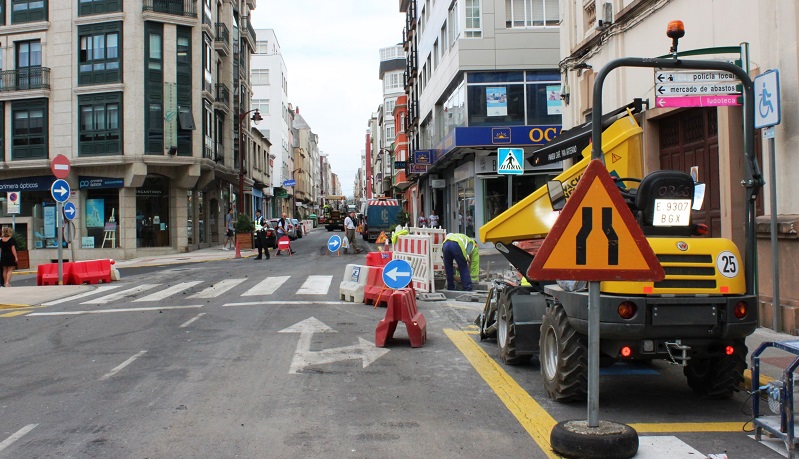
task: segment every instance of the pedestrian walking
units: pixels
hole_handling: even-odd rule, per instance
[[[278,220],[277,237],[278,245],[279,247],[279,242],[282,237],[285,236],[288,238],[289,221],[286,213],[283,213],[281,218]],[[289,242],[289,248],[290,254],[294,254],[295,252],[291,247]],[[277,248],[276,255],[280,256],[283,252]]]
[[[455,290],[453,260],[457,263],[462,285],[464,291],[472,291],[473,286],[472,279],[477,280],[479,275],[479,255],[477,243],[473,239],[466,235],[461,233],[448,233],[445,238],[442,247],[442,252],[447,285],[447,290]]]
[[[226,239],[224,244],[222,250],[229,250],[233,248],[234,238],[233,210],[231,207],[228,212],[225,218],[226,230]]]
[[[270,255],[266,240],[266,234],[267,222],[261,215],[260,209],[256,211],[254,223],[255,229],[255,241],[258,251],[258,255],[254,260],[263,260],[262,253],[265,253],[265,258],[270,260]]]
[[[344,223],[346,235],[349,243],[349,247],[347,249],[347,253],[351,253],[350,249],[354,250],[356,254],[363,251],[356,243],[356,223],[355,211],[351,210],[346,218],[345,217]]]
[[[2,274],[4,287],[10,287],[10,282],[13,270],[17,267],[18,258],[16,248],[16,241],[13,237],[12,229],[9,227],[2,227],[2,237],[0,237],[0,266],[2,266]]]
[[[431,228],[435,228],[439,226],[439,217],[436,213],[435,209],[434,208],[431,212],[430,216],[428,217],[428,221]]]

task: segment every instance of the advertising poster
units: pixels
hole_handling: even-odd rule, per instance
[[[486,87],[486,106],[487,116],[507,116],[507,95],[505,87]]]
[[[48,239],[56,237],[56,206],[48,206],[43,208],[44,218],[44,236]]]
[[[104,224],[104,199],[86,199],[86,228],[102,228]]]
[[[557,115],[562,114],[561,85],[546,85],[547,103],[547,115]]]

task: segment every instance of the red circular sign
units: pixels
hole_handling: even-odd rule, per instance
[[[278,241],[278,248],[281,250],[288,250],[290,246],[290,239],[286,236],[282,236]]]
[[[66,156],[59,154],[51,161],[51,169],[56,178],[61,179],[65,179],[69,174],[71,167],[69,159]]]

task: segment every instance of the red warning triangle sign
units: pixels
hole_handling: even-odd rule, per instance
[[[665,273],[613,180],[600,160],[592,160],[580,180],[527,271],[527,277],[532,279],[551,280],[559,279],[566,280],[601,281],[605,280],[660,281],[665,277]]]

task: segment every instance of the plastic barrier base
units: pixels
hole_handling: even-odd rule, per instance
[[[364,303],[364,289],[369,275],[370,267],[366,266],[352,264],[348,264],[345,270],[344,279],[340,284],[339,296],[342,301]]]
[[[366,285],[364,287],[364,304],[373,305],[376,307],[385,305],[387,306],[389,299],[389,297],[394,290],[387,287],[384,283],[382,278],[383,274],[383,268],[374,266],[369,268],[369,272]]]
[[[377,252],[371,252],[367,253],[366,260],[366,265],[371,266],[382,267],[392,260],[392,252],[379,251]]]
[[[415,293],[413,289],[407,288],[397,290],[391,294],[386,313],[385,318],[378,323],[375,334],[375,345],[378,347],[385,347],[387,340],[392,338],[397,326],[398,322],[401,321],[405,323],[411,345],[414,348],[423,346],[426,340],[426,320],[422,313],[418,312],[416,304]]]
[[[58,263],[47,263],[38,265],[37,269],[36,284],[37,286],[58,285]],[[69,284],[69,278],[73,262],[62,262],[62,278],[65,284]]]
[[[101,259],[99,260],[93,260],[73,262],[71,267],[69,279],[69,284],[79,285],[84,283],[93,284],[101,282],[109,283],[112,281],[111,272],[111,259]]]

